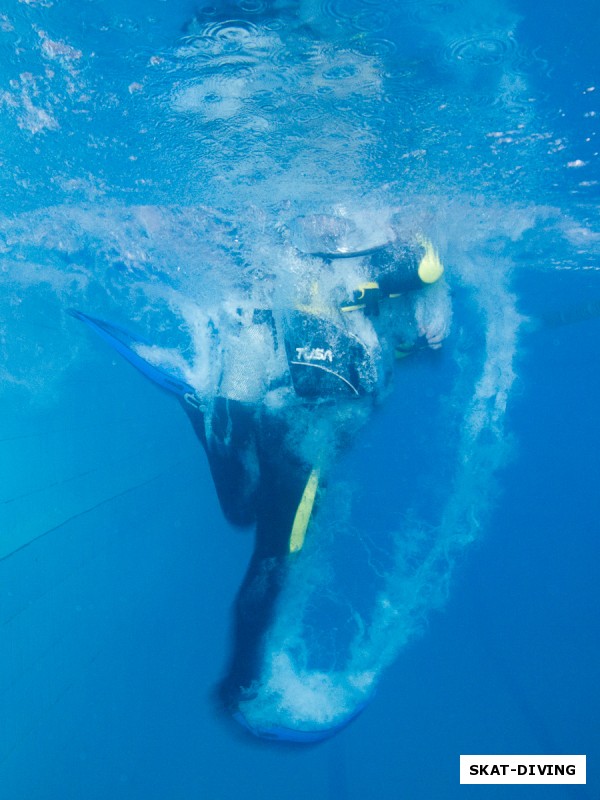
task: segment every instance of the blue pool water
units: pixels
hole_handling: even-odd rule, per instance
[[[464,795],[598,797],[600,643],[598,633],[598,377],[596,346],[600,289],[598,9],[593,1],[545,6],[496,0],[441,2],[358,0],[234,0],[230,2],[9,0],[0,10],[0,797],[15,800],[332,798],[452,798]],[[401,231],[424,230],[441,251],[453,305],[452,329],[440,353],[418,352],[397,366],[393,389],[332,466],[324,502],[280,602],[267,650],[274,655],[251,713],[260,722],[277,704],[285,719],[337,720],[363,699],[371,701],[352,725],[318,748],[282,749],[248,737],[218,711],[213,692],[228,661],[231,606],[252,550],[251,534],[232,529],[221,515],[204,454],[180,408],[65,312],[71,307],[134,329],[151,342],[153,357],[178,368],[201,394],[212,384],[208,319],[226,327],[231,296],[288,303],[307,266],[292,246],[297,217],[334,212],[361,220],[364,245],[389,218]],[[588,786],[471,788],[457,782],[460,753],[588,754]],[[323,450],[328,431],[319,429],[305,447]]]

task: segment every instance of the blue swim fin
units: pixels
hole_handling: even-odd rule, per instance
[[[298,728],[290,727],[273,722],[258,726],[250,723],[239,709],[233,713],[233,718],[247,730],[254,735],[260,738],[274,741],[304,744],[315,744],[331,738],[341,731],[357,717],[366,706],[366,702],[361,704],[348,713],[346,717],[329,727],[302,728],[301,724]]]
[[[176,375],[168,372],[149,362],[136,352],[136,345],[150,346],[150,343],[140,338],[135,337],[122,328],[113,324],[87,315],[75,309],[68,309],[69,314],[82,321],[110,345],[131,364],[154,383],[169,392],[183,398],[187,396],[195,397],[196,393],[192,387]]]

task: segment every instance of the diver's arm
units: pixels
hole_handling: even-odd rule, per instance
[[[411,295],[416,291],[420,291],[436,285],[443,276],[444,268],[438,253],[431,241],[423,237],[418,237],[414,242],[399,242],[374,254],[370,264],[370,276],[353,291],[352,297],[341,304],[341,311],[363,310],[366,315],[378,316],[380,311],[380,302]]]
[[[393,263],[383,261],[381,272],[377,279],[377,283],[382,297],[388,297],[392,298],[410,291],[426,288],[437,283],[443,275],[444,268],[437,250],[429,239],[419,236],[415,242],[397,244],[389,253],[387,257]]]
[[[378,282],[382,296],[390,298],[400,298],[404,296],[412,308],[411,312],[414,341],[409,349],[414,349],[419,339],[425,339],[428,346],[433,349],[439,349],[449,332],[452,314],[450,295],[447,285],[443,278],[444,268],[437,250],[429,239],[419,237],[416,245],[397,249],[395,268],[380,277]]]
[[[443,341],[449,334],[452,318],[452,308],[451,297],[448,285],[443,279],[415,294],[414,301],[414,315],[418,336],[426,339],[428,345],[433,349],[439,349]]]

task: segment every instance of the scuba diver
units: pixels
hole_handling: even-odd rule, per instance
[[[419,348],[438,349],[448,332],[451,317],[450,298],[439,256],[431,241],[419,236],[406,241],[386,238],[363,247],[348,236],[348,220],[338,216],[312,215],[295,220],[289,243],[307,266],[296,288],[293,307],[260,307],[246,300],[227,312],[228,326],[220,317],[213,356],[216,385],[212,397],[201,396],[176,368],[144,342],[120,328],[76,311],[70,312],[93,329],[155,383],[177,396],[205,450],[222,512],[231,525],[255,528],[255,548],[235,601],[231,658],[218,692],[222,705],[238,722],[260,737],[288,741],[315,742],[335,733],[341,726],[326,731],[294,730],[275,724],[259,729],[245,718],[242,705],[257,691],[265,655],[265,638],[275,618],[278,600],[290,561],[302,549],[314,514],[323,496],[330,465],[338,452],[347,446],[391,385],[394,362]]]

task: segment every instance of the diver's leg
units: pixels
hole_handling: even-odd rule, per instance
[[[231,661],[225,678],[220,687],[221,699],[230,711],[235,711],[240,701],[252,691],[252,684],[260,678],[263,659],[265,637],[273,621],[277,600],[281,590],[290,556],[290,539],[299,508],[312,472],[311,467],[286,448],[287,428],[281,421],[271,419],[262,423],[259,449],[260,471],[260,482],[257,500],[257,524],[255,550],[235,602]]]
[[[206,451],[213,480],[221,508],[227,520],[236,526],[247,526],[253,524],[256,518],[256,501],[258,478],[258,466],[254,436],[254,409],[241,403],[223,398],[217,398],[214,403],[208,421],[201,410],[182,401],[183,406],[201,443]]]

